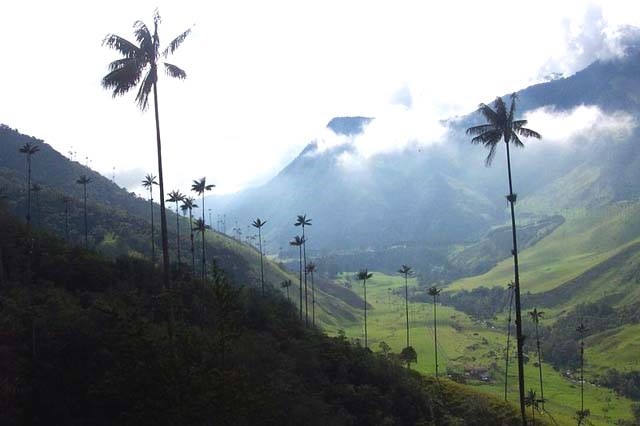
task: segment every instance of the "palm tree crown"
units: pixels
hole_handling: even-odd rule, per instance
[[[145,189],[149,189],[151,192],[153,185],[158,185],[158,183],[156,180],[157,177],[151,174],[147,174],[141,183]]]
[[[262,294],[264,295],[265,288],[264,274],[263,255],[262,242],[261,233],[261,229],[266,223],[266,221],[263,221],[259,218],[258,218],[252,222],[252,226],[258,229],[259,235],[259,241],[260,261],[261,283]]]
[[[192,185],[191,190],[195,192],[199,195],[203,195],[206,191],[210,191],[216,186],[212,184],[207,185],[206,182],[206,177],[203,177],[198,180],[194,180]]]
[[[40,151],[39,145],[31,144],[30,142],[26,142],[20,149],[19,147],[19,152],[28,155],[26,156],[30,156]]]

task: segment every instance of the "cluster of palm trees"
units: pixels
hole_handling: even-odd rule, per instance
[[[303,304],[304,310],[305,326],[309,326],[308,291],[308,277],[314,273],[316,267],[314,263],[310,270],[307,262],[306,249],[306,245],[307,239],[305,231],[305,227],[312,226],[312,219],[304,215],[298,215],[294,224],[295,227],[301,227],[302,231],[302,235],[296,235],[289,243],[291,246],[298,247],[299,251],[299,314],[301,321],[303,317]],[[312,324],[315,325],[315,286],[312,285],[312,300],[313,304],[312,311]],[[303,298],[303,290],[304,292],[304,301]]]

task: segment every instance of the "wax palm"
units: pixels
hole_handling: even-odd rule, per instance
[[[107,34],[102,44],[117,51],[123,56],[109,64],[109,72],[102,78],[102,86],[106,89],[112,90],[113,97],[123,95],[138,85],[136,101],[142,111],[148,109],[149,95],[153,91],[155,119],[159,185],[160,193],[164,194],[164,187],[157,87],[159,63],[163,63],[167,75],[179,79],[186,79],[186,72],[175,65],[160,61],[161,56],[165,58],[176,50],[190,33],[190,29],[183,32],[170,42],[166,48],[161,51],[158,30],[158,26],[161,20],[157,9],[153,17],[153,33],[142,21],[135,21],[134,26],[134,35],[138,45],[131,42],[115,34]],[[163,196],[160,198],[161,236],[162,240],[164,275],[164,283],[165,287],[169,285],[170,269],[166,215]]]
[[[519,398],[522,423],[526,425],[525,404],[524,361],[522,323],[521,312],[517,241],[515,217],[515,204],[517,196],[513,191],[509,145],[510,143],[517,147],[524,147],[520,136],[540,139],[541,135],[533,130],[526,128],[527,120],[515,120],[516,102],[517,97],[515,93],[511,95],[511,103],[508,110],[503,100],[499,96],[494,102],[494,109],[481,103],[478,110],[488,123],[471,127],[466,130],[466,134],[473,136],[471,144],[482,144],[490,150],[485,160],[486,165],[490,165],[496,153],[497,145],[502,139],[505,143],[507,158],[509,189],[509,194],[507,198],[510,204],[512,228],[514,271],[517,351],[518,357]]]
[[[41,212],[39,200],[39,194],[42,189],[42,188],[39,184],[35,183],[31,185],[31,192],[33,192],[35,197],[36,205],[36,210],[38,218],[38,227],[41,227]]]
[[[436,378],[438,378],[438,358],[437,335],[437,327],[436,304],[436,297],[440,294],[441,290],[434,286],[428,289],[428,295],[433,297],[433,303],[434,325],[434,339],[435,361],[435,368]]]
[[[27,212],[26,216],[27,224],[30,224],[31,218],[31,174],[32,156],[40,151],[39,145],[33,144],[28,142],[19,149],[19,152],[26,155],[27,161],[28,170],[27,193]]]
[[[68,244],[69,240],[69,223],[68,219],[69,213],[69,204],[71,203],[72,199],[73,198],[66,196],[62,196],[62,201],[65,207],[65,240]]]
[[[193,218],[192,209],[199,207],[195,203],[195,199],[192,197],[185,196],[181,208],[183,212],[188,211],[189,216],[190,232],[190,242],[191,244],[190,249],[192,260],[192,275],[196,276],[195,275],[195,254],[194,233]]]
[[[534,310],[529,312],[531,318],[535,325],[536,341],[538,360],[540,388],[541,393],[540,393],[542,408],[544,411],[544,404],[543,381],[541,360],[541,353],[539,335],[538,328],[539,322],[544,316],[544,311],[539,311],[535,307]]]
[[[505,401],[507,401],[508,376],[509,362],[510,339],[511,331],[512,311],[514,292],[515,284],[512,282],[510,282],[507,288],[509,292],[510,296],[509,307],[508,320],[507,331],[506,354],[505,374],[504,395]]]
[[[165,202],[174,202],[175,204],[176,221],[177,237],[177,250],[178,264],[177,262],[178,271],[180,271],[181,257],[180,242],[179,209],[179,203],[183,201],[186,196],[178,190],[173,190],[167,194],[168,196]]]
[[[365,348],[369,347],[368,346],[367,319],[367,305],[366,284],[366,280],[372,278],[372,273],[368,273],[368,269],[361,269],[357,275],[357,279],[363,281],[364,295],[364,328],[365,344]]]
[[[585,335],[588,330],[585,326],[582,320],[576,330],[580,337],[581,342],[580,345],[581,375],[580,373],[581,393],[581,410],[577,413],[579,422],[578,425],[580,426],[589,414],[589,410],[585,411],[584,406],[584,341]]]
[[[306,243],[307,241],[305,233],[305,226],[311,226],[311,219],[306,217],[306,214],[302,215],[298,215],[295,223],[294,224],[295,227],[302,226],[302,236],[304,240],[303,247],[303,263],[305,295],[305,320],[307,327],[309,322],[308,319],[308,302],[307,279],[307,274],[306,267],[307,263],[306,258]]]
[[[526,406],[530,406],[532,411],[532,424],[535,425],[535,410],[538,409],[540,400],[538,398],[537,400],[536,392],[532,389],[530,389],[527,394],[524,401]]]
[[[201,218],[199,218],[195,220],[193,227],[194,231],[202,233],[201,234],[201,236],[204,242],[204,239],[206,230],[211,228],[205,223],[205,221]],[[203,270],[202,276],[203,282],[202,280],[204,286],[204,281],[206,277],[205,273],[205,263],[203,260],[202,264]]]
[[[148,173],[142,181],[143,187],[149,190],[150,202],[151,224],[151,231],[152,253],[152,262],[155,266],[156,259],[155,252],[155,236],[154,219],[153,196],[153,185],[157,185],[156,176]]]
[[[195,192],[201,196],[201,200],[202,222],[205,223],[205,209],[204,196],[205,192],[210,191],[216,186],[212,184],[206,184],[206,179],[207,178],[203,177],[198,180],[194,180],[192,185],[191,190]],[[202,276],[203,284],[206,279],[206,266],[205,243],[205,231],[203,228],[202,233]]]
[[[304,243],[304,238],[299,236],[295,236],[294,239],[289,242],[290,245],[295,246],[299,248],[299,259],[300,257],[299,266],[299,280],[300,284],[299,288],[300,300],[299,304],[300,320],[302,320],[302,308],[303,304],[302,293],[303,289],[302,284],[303,283],[302,276],[302,247]]]
[[[261,232],[261,228],[268,222],[264,221],[258,218],[252,222],[252,226],[258,229],[259,242],[260,260],[261,283],[262,293],[264,296],[264,275],[263,256],[262,243]]]
[[[290,301],[289,290],[289,289],[292,285],[292,281],[290,280],[285,280],[281,282],[281,287],[284,288],[285,288],[287,296],[287,300]]]
[[[411,267],[403,264],[397,273],[404,275],[405,281],[405,300],[406,322],[406,347],[410,347],[409,330],[409,326],[408,303],[408,277],[413,274]]]
[[[75,182],[83,186],[84,202],[84,219],[85,247],[89,246],[88,245],[88,232],[87,209],[87,186],[91,181],[91,179],[86,177],[87,176],[83,175]]]
[[[316,270],[316,266],[313,262],[309,262],[307,265],[306,270],[308,274],[309,274],[311,278],[312,296],[312,323],[315,327],[315,294],[314,277],[314,273]]]

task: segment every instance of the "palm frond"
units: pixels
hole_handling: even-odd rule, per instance
[[[153,87],[153,85],[157,80],[157,75],[153,72],[153,68],[150,68],[138,90],[136,97],[136,102],[142,111],[146,110],[148,106],[149,95]]]
[[[525,146],[514,131],[511,131],[510,134],[510,141],[515,147],[522,148]]]
[[[516,127],[518,128],[514,128],[514,132],[520,135],[528,138],[532,138],[541,139],[542,137],[539,133],[530,129],[522,127]],[[526,120],[520,120],[525,122],[526,125]]]
[[[509,122],[513,122],[514,120],[516,109],[516,101],[518,98],[517,92],[516,94],[515,92],[510,95],[511,102],[509,114],[508,119]]]
[[[488,168],[490,166],[495,156],[496,150],[496,144],[486,145],[491,147],[490,148],[490,150],[485,160],[485,164]]]
[[[471,144],[477,144],[481,143],[485,145],[495,144],[499,142],[502,136],[502,131],[494,127],[492,129],[477,136],[471,139]]]
[[[488,122],[488,123],[493,125],[497,125],[499,121],[498,114],[488,105],[481,103],[478,108],[478,112],[482,114]]]
[[[140,50],[136,45],[120,36],[113,34],[108,34],[103,40],[102,44],[119,52],[126,58],[131,58],[139,56]]]
[[[169,63],[166,63],[165,61],[164,65],[166,74],[174,78],[182,79],[186,79],[186,72],[177,66]]]
[[[144,71],[145,64],[136,58],[129,58],[124,61],[118,60],[116,65],[110,64],[116,68],[103,77],[101,84],[106,89],[113,89],[113,97],[119,96],[127,92],[132,88],[136,86],[140,79],[143,69]]]
[[[149,53],[153,50],[147,50],[153,48],[153,42],[151,34],[148,28],[145,23],[139,20],[134,23],[134,33],[136,40],[140,43],[140,47],[145,53]]]
[[[485,124],[481,125],[475,126],[466,129],[465,133],[468,135],[479,135],[486,132],[493,130],[497,129],[496,128],[493,124]]]
[[[191,32],[193,30],[190,28],[185,31],[179,35],[173,40],[172,40],[162,53],[162,54],[165,58],[169,55],[174,53],[184,41]]]

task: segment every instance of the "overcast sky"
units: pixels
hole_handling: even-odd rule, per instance
[[[575,1],[355,1],[160,1],[48,1],[12,0],[0,4],[0,36],[3,41],[0,74],[0,122],[44,140],[66,155],[71,149],[77,153],[75,159],[84,163],[87,156],[91,167],[110,177],[115,166],[117,182],[132,189],[147,171],[157,174],[153,112],[140,113],[134,102],[134,93],[115,100],[99,85],[108,63],[119,56],[100,44],[105,35],[112,32],[132,40],[132,23],[139,19],[151,24],[152,11],[158,6],[163,20],[159,31],[164,43],[191,25],[194,31],[170,61],[187,70],[187,81],[177,81],[162,77],[158,85],[166,188],[187,190],[192,179],[204,176],[217,185],[217,193],[226,193],[267,181],[318,135],[333,116],[358,115],[398,118],[398,126],[417,121],[426,123],[473,110],[479,103],[538,82],[553,71],[569,75],[597,59],[618,54],[617,36],[620,25],[640,25],[640,4],[629,0],[593,2]]]

